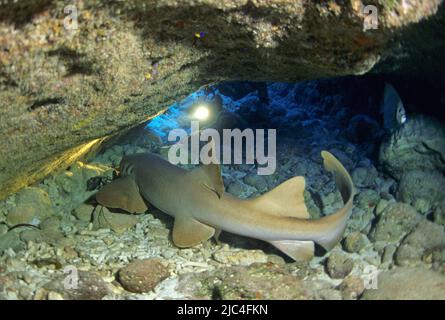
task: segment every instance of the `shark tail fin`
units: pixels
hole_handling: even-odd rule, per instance
[[[344,204],[344,206],[335,212],[327,216],[316,221],[320,225],[322,226],[325,231],[322,237],[314,241],[327,250],[331,250],[341,239],[345,230],[347,221],[352,211],[353,205],[353,198],[355,193],[355,189],[351,178],[349,174],[342,164],[330,153],[326,151],[321,152],[325,169],[333,174],[337,187],[341,194]]]

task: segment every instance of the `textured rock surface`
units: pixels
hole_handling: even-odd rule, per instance
[[[403,38],[404,27],[436,12],[439,1],[413,1],[406,5],[391,1],[379,1],[379,30],[363,33],[363,15],[360,1],[343,2],[281,1],[214,0],[184,1],[160,0],[153,3],[139,0],[112,2],[98,0],[78,3],[78,30],[69,30],[63,27],[66,16],[64,12],[65,1],[29,1],[2,2],[0,13],[0,97],[2,113],[0,132],[2,143],[0,150],[0,199],[58,169],[67,166],[101,142],[101,138],[142,122],[181,97],[212,81],[234,79],[295,81],[304,79],[363,73],[371,69],[385,51],[385,46],[398,30]]]
[[[387,172],[393,176],[399,179],[407,172],[415,170],[435,170],[441,172],[445,171],[445,126],[440,122],[432,118],[424,116],[417,116],[407,121],[404,126],[396,132],[388,139],[382,143],[380,150],[379,159],[380,163]]]
[[[353,268],[353,261],[346,255],[340,252],[333,252],[328,258],[326,262],[326,270],[330,277],[334,279],[341,279],[346,277],[350,273]]]
[[[93,229],[109,228],[118,234],[121,234],[127,230],[135,226],[138,221],[137,217],[129,214],[121,213],[117,213],[109,211],[106,207],[99,206],[97,210],[93,213]]]
[[[405,300],[445,300],[445,276],[433,271],[422,268],[411,269],[409,268],[396,268],[378,275],[378,289],[370,289],[365,291],[362,298],[369,300],[384,300],[388,299]]]
[[[234,267],[222,268],[216,271],[206,272],[198,274],[187,274],[180,277],[177,284],[177,291],[181,292],[189,298],[198,299],[270,299],[303,300],[320,298],[316,292],[322,284],[317,285],[303,280],[305,272],[301,270],[299,274],[292,274],[288,267],[281,267],[268,263],[266,264],[253,264],[248,267]],[[328,283],[323,287],[330,287]]]
[[[125,289],[131,292],[140,293],[148,292],[154,289],[157,284],[168,277],[169,273],[164,263],[159,259],[147,259],[145,260],[138,260],[131,263],[119,271],[119,280]]]
[[[441,202],[445,200],[445,178],[441,173],[434,171],[409,171],[403,175],[400,181],[399,186],[397,191],[399,200],[410,204],[423,214],[438,206]]]
[[[377,222],[371,231],[370,238],[374,243],[374,247],[379,251],[383,250],[384,247],[389,244],[396,244],[416,226],[422,218],[416,211],[414,208],[409,205],[401,203],[392,203],[394,204],[389,204],[381,214]]]
[[[239,251],[228,250],[227,248],[214,252],[213,257],[218,262],[227,264],[248,266],[254,263],[264,263],[268,261],[268,257],[264,252],[259,250]]]
[[[44,287],[38,291],[34,297],[35,300],[44,299],[49,299],[53,298],[75,300],[100,300],[111,291],[109,286],[98,274],[93,272],[79,271],[77,275],[75,283],[72,282],[73,288],[67,287],[67,275],[64,275],[44,285]],[[52,296],[48,296],[51,294],[52,292]]]
[[[445,233],[443,227],[426,220],[418,224],[418,226],[407,236],[404,239],[397,250],[395,256],[395,260],[398,265],[404,266],[419,265],[423,259],[426,262],[431,259],[427,256],[431,254],[433,250],[445,249]]]
[[[53,206],[48,194],[42,189],[34,187],[27,187],[19,192],[15,197],[15,206],[12,207],[7,214],[7,221],[10,226],[23,223],[32,223],[38,225],[43,219],[52,215],[55,213]]]

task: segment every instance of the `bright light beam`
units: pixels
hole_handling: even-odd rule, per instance
[[[210,112],[208,107],[204,105],[201,105],[196,108],[193,114],[193,117],[199,120],[205,120],[210,116]]]

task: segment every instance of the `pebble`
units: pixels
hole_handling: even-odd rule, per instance
[[[227,192],[233,195],[239,196],[240,195],[245,191],[245,187],[242,183],[237,180],[233,182],[227,187]]]
[[[169,272],[163,260],[155,258],[152,259],[136,260],[119,270],[118,277],[119,281],[126,290],[135,293],[145,293],[152,290],[163,280],[169,276]]]
[[[352,270],[354,265],[353,261],[346,254],[339,252],[334,252],[327,258],[325,268],[326,266],[326,271],[331,278],[336,279],[342,279],[346,277]]]
[[[72,211],[74,212],[73,213],[77,219],[82,220],[80,221],[90,222],[94,208],[93,206],[85,204],[82,204]]]
[[[223,249],[216,251],[213,255],[214,260],[224,264],[237,265],[248,266],[254,263],[265,263],[268,261],[268,257],[263,251],[259,250],[240,250],[236,251],[232,249],[228,250],[223,248]]]
[[[378,290],[372,289],[364,290],[363,299],[368,300],[445,300],[445,276],[439,273],[421,267],[417,268],[413,268],[399,267],[379,274],[377,283],[378,287]]]
[[[26,187],[18,192],[16,195],[15,206],[11,209],[7,215],[7,221],[10,226],[24,223],[32,223],[37,222],[54,215],[55,211],[48,194],[42,189],[35,187]]]
[[[262,176],[255,173],[250,173],[245,176],[243,180],[244,180],[245,183],[255,188],[259,191],[262,191],[266,190],[268,185],[266,179]]]
[[[352,275],[348,275],[343,281],[340,285],[340,289],[342,294],[342,298],[346,300],[355,300],[360,297],[363,292],[365,288],[363,279],[357,276]]]
[[[107,228],[112,230],[118,234],[122,234],[128,229],[132,228],[137,224],[138,220],[137,216],[121,213],[115,213],[110,211],[105,207],[101,207],[101,209],[95,211],[93,218],[93,229],[100,229]]]
[[[36,293],[39,299],[49,299],[49,293],[54,292],[50,297],[58,298],[62,297],[63,299],[70,300],[100,300],[108,294],[110,293],[110,287],[102,278],[99,274],[89,271],[78,270],[77,275],[77,279],[73,277],[73,285],[76,283],[77,287],[75,290],[66,286],[67,277],[74,274],[72,273],[68,273],[60,275],[53,280],[45,284],[42,289],[45,291]]]
[[[363,233],[355,231],[350,234],[345,238],[344,243],[344,249],[348,252],[353,253],[357,253],[369,243],[369,241],[366,236]]]
[[[379,216],[385,209],[389,204],[390,202],[388,200],[384,199],[380,199],[380,200],[377,205],[374,212],[375,212],[376,216]]]

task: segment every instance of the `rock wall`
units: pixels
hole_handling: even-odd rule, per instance
[[[148,119],[201,86],[217,81],[230,80],[266,80],[295,81],[368,72],[390,48],[394,49],[394,40],[413,28],[423,18],[435,14],[442,0],[425,1],[421,0],[400,3],[394,0],[374,1],[379,10],[379,29],[363,32],[362,1],[246,0],[203,0],[185,1],[171,0],[141,1],[137,0],[114,2],[102,0],[86,1],[72,1],[77,10],[78,19],[69,20],[65,1],[38,0],[14,1],[0,3],[0,105],[1,109],[0,130],[0,199],[42,178],[53,170],[67,166],[107,136],[136,125]]]

